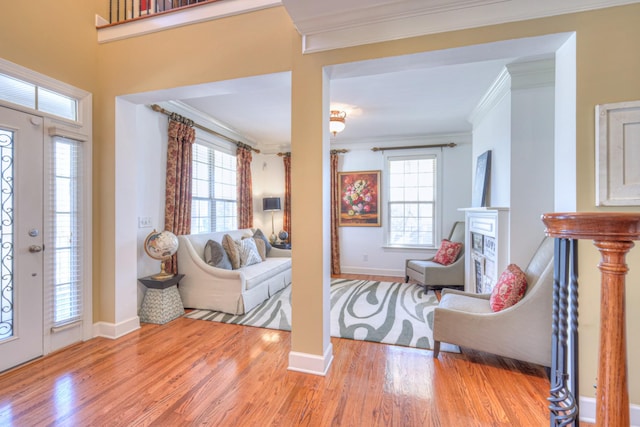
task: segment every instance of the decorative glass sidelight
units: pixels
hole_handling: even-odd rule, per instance
[[[0,341],[14,336],[14,329],[13,308],[14,304],[13,265],[14,247],[13,228],[14,220],[13,216],[14,210],[14,166],[14,132],[0,128]]]

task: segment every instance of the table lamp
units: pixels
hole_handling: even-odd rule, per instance
[[[271,211],[272,227],[272,232],[269,239],[272,244],[277,241],[277,237],[275,233],[274,226],[274,212],[281,210],[281,202],[279,197],[264,197],[263,200],[263,211]]]

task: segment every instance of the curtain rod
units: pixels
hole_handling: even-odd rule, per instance
[[[210,129],[197,123],[192,121],[194,127],[210,133],[221,138],[226,140],[238,146],[242,147],[247,148],[260,154],[260,150],[252,147],[240,141],[235,140],[220,133]],[[152,104],[147,106],[157,112],[170,116],[175,114],[179,116],[181,115],[167,110],[163,108],[156,104]]]
[[[329,151],[331,152],[329,153],[333,154],[346,153],[350,151],[347,149],[333,149]],[[291,152],[280,152],[276,154],[281,157],[289,157],[291,156]]]
[[[375,152],[380,151],[391,150],[410,149],[431,148],[448,147],[452,148],[458,145],[450,141],[450,143],[440,144],[423,145],[417,146],[409,146],[387,147],[373,147],[371,150]]]

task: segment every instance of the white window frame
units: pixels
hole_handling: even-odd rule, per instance
[[[77,120],[71,120],[27,107],[0,100],[0,105],[44,118],[45,133],[44,138],[44,175],[47,180],[44,190],[48,189],[49,166],[51,153],[49,149],[55,136],[59,136],[83,142],[83,224],[82,311],[82,318],[78,321],[61,328],[53,328],[53,314],[47,300],[52,297],[53,290],[47,277],[49,273],[45,266],[44,289],[45,296],[44,315],[44,355],[77,342],[93,338],[93,320],[92,245],[92,94],[80,89],[0,58],[0,73],[4,74],[47,89],[77,100]],[[49,209],[49,201],[47,197],[43,200],[45,216]],[[49,236],[44,235],[45,242],[49,240]],[[45,234],[50,231],[45,228]]]
[[[390,151],[384,152],[384,168],[382,181],[384,186],[383,197],[383,203],[384,207],[383,218],[384,240],[383,247],[388,248],[419,249],[434,249],[438,247],[441,239],[442,205],[442,190],[443,162],[442,149],[438,148],[426,148],[424,149],[417,149]],[[433,241],[433,245],[397,244],[392,244],[390,241],[390,178],[390,161],[426,157],[435,157],[435,169],[434,206]]]
[[[197,130],[195,144],[203,145],[215,150],[228,154],[235,157],[237,156],[236,151],[236,145],[222,140],[213,136],[206,132]],[[237,208],[236,210],[236,222],[237,220]],[[237,195],[236,197],[236,207],[237,205]]]

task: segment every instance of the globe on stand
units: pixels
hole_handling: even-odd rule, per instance
[[[282,230],[278,233],[278,237],[282,242],[286,242],[289,236],[287,231],[283,230]]]
[[[153,259],[161,261],[161,269],[160,273],[150,276],[156,280],[165,280],[173,277],[173,273],[167,273],[165,269],[165,261],[177,252],[179,243],[177,237],[172,233],[166,230],[158,233],[155,229],[145,238],[144,247],[146,254]]]

